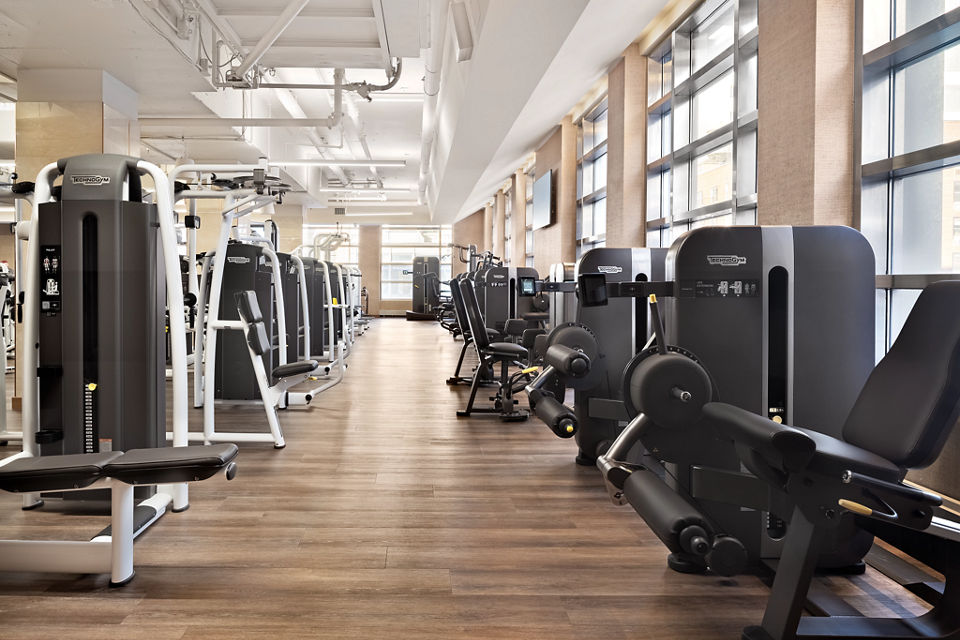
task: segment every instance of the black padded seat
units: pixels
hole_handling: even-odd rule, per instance
[[[487,350],[498,356],[505,356],[526,358],[528,354],[528,350],[521,345],[513,343],[501,342],[493,342],[488,345]]]
[[[210,445],[134,449],[122,454],[104,466],[102,474],[131,485],[185,482],[203,480],[212,476],[232,462],[238,455],[237,445],[230,443]]]
[[[891,462],[876,454],[825,434],[799,427],[792,427],[810,437],[816,443],[816,450],[807,468],[811,471],[828,475],[841,475],[844,471],[849,470],[894,483],[899,481],[904,476],[904,471]]]
[[[281,365],[273,369],[272,374],[273,378],[281,379],[314,371],[319,367],[319,363],[314,360],[304,360]]]
[[[0,489],[15,493],[48,491],[87,487],[104,475],[104,467],[114,460],[123,456],[123,452],[105,452],[101,453],[78,454],[51,456],[40,456],[19,459],[0,468]]]

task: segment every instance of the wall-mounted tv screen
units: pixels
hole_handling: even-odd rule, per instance
[[[548,226],[554,222],[554,203],[552,183],[553,172],[550,170],[535,180],[533,190],[533,218],[532,225],[533,229],[539,229]]]

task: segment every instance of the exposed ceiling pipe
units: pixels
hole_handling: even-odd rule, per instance
[[[278,99],[291,116],[298,118],[306,118],[306,114],[292,92],[288,90],[282,90],[278,95]],[[326,150],[327,146],[314,128],[306,130],[306,135],[322,158],[331,159]],[[338,118],[341,123],[341,141],[342,139],[342,91],[335,91],[334,98],[333,116]],[[337,166],[326,167],[342,181],[348,181],[348,177],[341,167]],[[334,87],[341,83],[343,78],[343,69],[336,69],[334,73]]]
[[[249,53],[245,55],[241,63],[227,72],[228,79],[240,80],[259,63],[263,56],[295,19],[302,9],[308,4],[310,0],[292,0],[286,7]]]
[[[223,39],[225,44],[233,51],[241,53],[246,53],[241,44],[241,38],[227,21],[219,15],[216,8],[213,4],[212,0],[194,0],[198,8],[201,12],[213,25]]]
[[[392,68],[392,73],[385,84],[379,85],[370,84],[365,81],[361,82],[345,83],[341,85],[343,90],[355,92],[363,98],[371,102],[373,93],[387,91],[395,86],[399,81],[402,71],[402,58],[397,58],[396,65]],[[299,89],[320,90],[334,90],[337,85],[323,84],[283,83],[263,82],[258,80],[254,83],[253,88]]]
[[[446,38],[447,15],[449,0],[432,0],[428,6],[428,14],[430,38],[429,46],[425,59],[424,91],[425,95],[422,120],[422,140],[420,170],[418,184],[419,198],[422,204],[427,204],[427,190],[433,146],[436,134],[436,118],[437,98],[440,88],[441,67],[443,56],[443,49]]]

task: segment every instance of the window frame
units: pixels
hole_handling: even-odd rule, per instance
[[[384,249],[411,249],[415,258],[417,249],[427,248],[431,249],[436,248],[437,255],[440,259],[440,270],[441,282],[445,281],[444,272],[446,266],[448,280],[452,270],[452,257],[450,253],[444,253],[448,243],[452,241],[452,225],[381,225],[380,234],[380,290],[381,300],[389,300],[393,301],[408,300],[412,299],[412,278],[402,279],[383,278],[384,268],[395,267],[402,267],[408,270],[412,270],[412,261],[384,260]],[[437,243],[388,242],[385,240],[387,233],[392,229],[437,230]],[[398,285],[409,285],[409,292],[404,296],[386,296],[384,285]]]
[[[648,246],[665,246],[688,229],[709,224],[756,224],[757,189],[756,142],[758,127],[756,63],[758,49],[757,0],[706,0],[669,34],[648,52],[646,122],[648,137],[645,153],[646,163],[644,178],[648,187],[646,226]],[[694,175],[696,161],[728,145],[730,149],[729,191],[725,182],[718,191],[730,196],[698,206]],[[732,77],[731,110],[732,119],[723,125],[696,136],[694,106],[705,92],[715,88],[729,73]],[[698,30],[732,8],[732,33],[728,45],[694,70],[692,45]],[[657,158],[650,155],[654,145],[660,150]],[[659,145],[652,139],[656,133],[660,136]],[[653,189],[659,197],[653,202]]]

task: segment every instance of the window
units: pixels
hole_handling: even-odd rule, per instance
[[[535,172],[534,168],[530,168],[525,174],[525,182],[526,186],[525,197],[525,266],[530,267],[534,267],[534,242],[533,219],[533,187],[535,180]]]
[[[313,224],[303,224],[303,244],[307,247],[315,247],[319,248],[319,244],[326,238],[336,235],[340,236],[337,248],[330,252],[329,258],[322,252],[314,256],[320,259],[327,259],[332,262],[340,264],[346,267],[359,267],[359,233],[358,226],[354,224],[321,225]]]
[[[648,64],[647,151],[647,246],[665,246],[688,229],[708,225],[756,224],[757,58],[757,0],[707,0],[650,54]]]
[[[587,250],[605,245],[606,232],[607,125],[608,105],[606,96],[587,111],[578,124],[577,205],[576,235],[577,245],[577,257]]]
[[[451,279],[451,256],[446,246],[452,241],[452,229],[450,225],[432,226],[418,226],[384,225],[381,229],[381,300],[410,300],[412,296],[412,265],[414,257],[423,257],[434,256],[440,258],[440,276],[442,282]]]
[[[923,285],[960,272],[960,156],[956,149],[960,134],[960,48],[955,37],[960,27],[960,0],[943,0],[936,2],[895,2],[891,0],[861,0],[863,21],[860,26],[863,44],[862,72],[860,228],[874,248],[878,276],[876,342],[878,359],[890,348]]]

